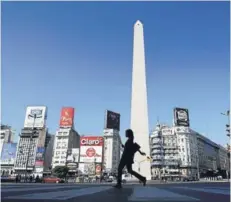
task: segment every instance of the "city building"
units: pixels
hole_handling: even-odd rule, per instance
[[[198,146],[196,132],[195,132],[188,127],[180,126],[174,126],[173,129],[177,139],[177,143],[180,160],[180,165],[181,173],[183,177],[188,177],[194,179],[198,179],[198,162]]]
[[[60,121],[59,124],[59,128],[56,132],[53,149],[52,165],[52,169],[56,167],[57,166],[67,166],[67,161],[68,153],[74,149],[79,149],[80,147],[80,136],[74,127],[74,108],[70,107],[63,107],[61,111]]]
[[[55,137],[56,136],[48,133],[47,137],[46,135],[45,144],[45,149],[46,147],[44,158],[44,171],[50,171],[52,167],[52,164],[53,150]]]
[[[178,178],[197,179],[205,177],[212,177],[218,175],[222,175],[223,178],[229,177],[230,161],[227,149],[215,143],[209,139],[188,127],[189,126],[169,126],[162,124],[158,123],[155,128],[150,135],[150,146],[151,150],[150,155],[152,159],[151,166],[152,178],[164,179],[162,178],[171,179]]]
[[[151,151],[150,155],[152,159],[151,166],[151,168],[152,178],[157,179],[166,179],[173,180],[177,178],[179,179],[181,176],[181,170],[180,168],[181,164],[177,141],[177,136],[175,135],[174,128],[168,126],[163,124],[158,123],[155,129],[151,132],[150,137],[150,145]]]
[[[24,127],[21,131],[20,138],[17,147],[17,151],[14,170],[16,174],[27,175],[37,174],[42,175],[44,166],[45,139],[48,133],[46,126],[47,112],[47,108],[44,106],[28,106],[26,110],[26,114],[24,123]]]
[[[72,128],[59,128],[56,133],[54,142],[53,151],[52,164],[52,168],[54,168],[57,166],[64,166],[66,165],[67,155],[68,150],[72,149],[73,148],[80,148],[80,136],[77,131],[76,131]]]
[[[104,172],[111,173],[117,173],[118,166],[120,161],[121,151],[121,138],[118,130],[110,129],[104,129],[103,134],[104,140],[103,159],[103,168]]]
[[[40,175],[42,174],[43,170],[43,166],[44,160],[43,160],[45,148],[44,149],[45,144],[45,140],[47,135],[47,128],[37,129],[35,130],[31,128],[25,128],[21,130],[20,138],[18,144],[16,157],[15,166],[15,172],[18,174],[32,174],[36,173],[36,174],[40,173]]]
[[[217,171],[218,167],[218,163],[219,161],[218,156],[218,152],[219,148],[218,145],[206,137],[198,133],[196,133],[197,138],[197,142],[199,161],[199,171],[200,177],[204,177],[211,176]]]
[[[147,91],[146,81],[145,58],[144,42],[143,25],[140,21],[137,21],[134,26],[133,52],[133,57],[132,80],[132,85],[131,108],[131,128],[135,135],[135,141],[138,142],[145,153],[150,153],[149,137],[148,114]],[[151,176],[150,161],[143,161],[143,157],[136,153],[134,160],[139,163],[134,164],[134,170],[139,171],[141,175],[145,176],[147,180],[151,180]]]
[[[11,126],[5,125],[1,125],[1,140],[2,140],[6,143],[14,142],[15,134],[15,130],[13,130]]]
[[[0,139],[0,154],[1,156],[2,148],[4,143],[9,143],[14,141],[15,134],[15,130],[13,130],[11,126],[1,124]]]
[[[13,176],[14,174],[14,166],[16,155],[17,147],[17,143],[4,143],[3,146],[1,156],[1,163],[0,161],[1,167],[1,176]]]
[[[16,143],[12,143],[14,142],[15,134],[15,130],[13,130],[11,126],[1,124],[0,139],[0,151],[1,163],[0,161],[1,169],[1,175],[4,176],[8,176],[13,174],[14,172],[14,167],[17,144]]]
[[[228,154],[229,153],[227,149],[220,145],[218,145],[218,171],[220,175],[224,178],[227,178],[230,174],[230,158]]]

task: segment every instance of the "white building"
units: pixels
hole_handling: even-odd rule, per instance
[[[41,176],[43,171],[44,161],[43,157],[45,150],[45,140],[48,133],[47,128],[37,129],[35,131],[31,128],[23,128],[21,131],[19,142],[17,147],[17,151],[15,165],[15,170],[17,174],[22,174],[29,173],[27,174],[40,173]],[[42,148],[42,152],[38,155],[36,154],[38,154],[37,150],[38,148]]]
[[[196,179],[199,177],[198,174],[198,168],[199,164],[198,160],[198,148],[197,137],[196,132],[195,132],[188,127],[181,126],[175,127],[173,127],[175,133],[177,138],[177,142],[179,155],[181,162],[180,161],[180,166],[182,173],[183,176]]]
[[[180,162],[180,158],[178,152],[177,138],[172,127],[167,127],[169,126],[157,124],[156,128],[151,132],[150,139],[151,156],[152,160],[153,160],[151,164],[152,176],[155,179],[164,179],[162,178],[169,179],[177,178],[181,177]]]
[[[74,129],[70,128],[61,128],[57,130],[55,137],[53,150],[52,167],[53,168],[55,168],[57,166],[64,166],[66,165],[67,153],[68,150],[74,148],[80,148],[80,137],[79,135]]]
[[[121,138],[119,134],[119,131],[112,129],[104,129],[103,134],[104,140],[103,159],[104,170],[107,172],[111,172],[116,173],[117,171],[120,160],[121,150]]]
[[[10,126],[6,125],[1,125],[0,138],[0,155],[1,157],[2,148],[4,143],[12,143],[14,141],[15,133],[15,132]]]

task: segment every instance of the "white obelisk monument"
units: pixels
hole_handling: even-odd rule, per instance
[[[133,57],[132,81],[132,86],[131,109],[131,128],[134,133],[135,141],[141,146],[141,150],[145,152],[149,157],[150,155],[149,133],[148,116],[147,90],[146,81],[145,58],[144,43],[143,24],[139,21],[137,21],[134,26]],[[151,170],[150,161],[145,161],[146,157],[141,155],[137,152],[135,156],[133,167],[134,170],[137,171],[144,176],[149,180],[151,179]]]

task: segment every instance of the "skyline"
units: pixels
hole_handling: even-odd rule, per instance
[[[52,134],[57,130],[62,106],[75,107],[75,128],[81,134],[101,135],[103,130],[105,109],[121,113],[121,136],[124,136],[123,130],[130,127],[130,112],[133,29],[134,24],[138,19],[143,23],[146,59],[146,71],[148,95],[149,130],[154,127],[158,117],[161,122],[172,124],[174,107],[184,107],[189,109],[191,128],[206,136],[215,142],[225,146],[228,140],[225,131],[226,117],[219,114],[229,109],[229,2],[99,2],[2,2],[2,123],[10,125],[19,133],[23,126],[27,105],[44,105],[48,107],[48,119],[47,124]],[[55,15],[62,11],[62,16]]]

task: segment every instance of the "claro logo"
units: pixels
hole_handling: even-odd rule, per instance
[[[96,139],[92,140],[87,138],[83,138],[82,140],[81,138],[81,145],[98,145],[102,143],[102,139],[98,138],[100,139]]]

